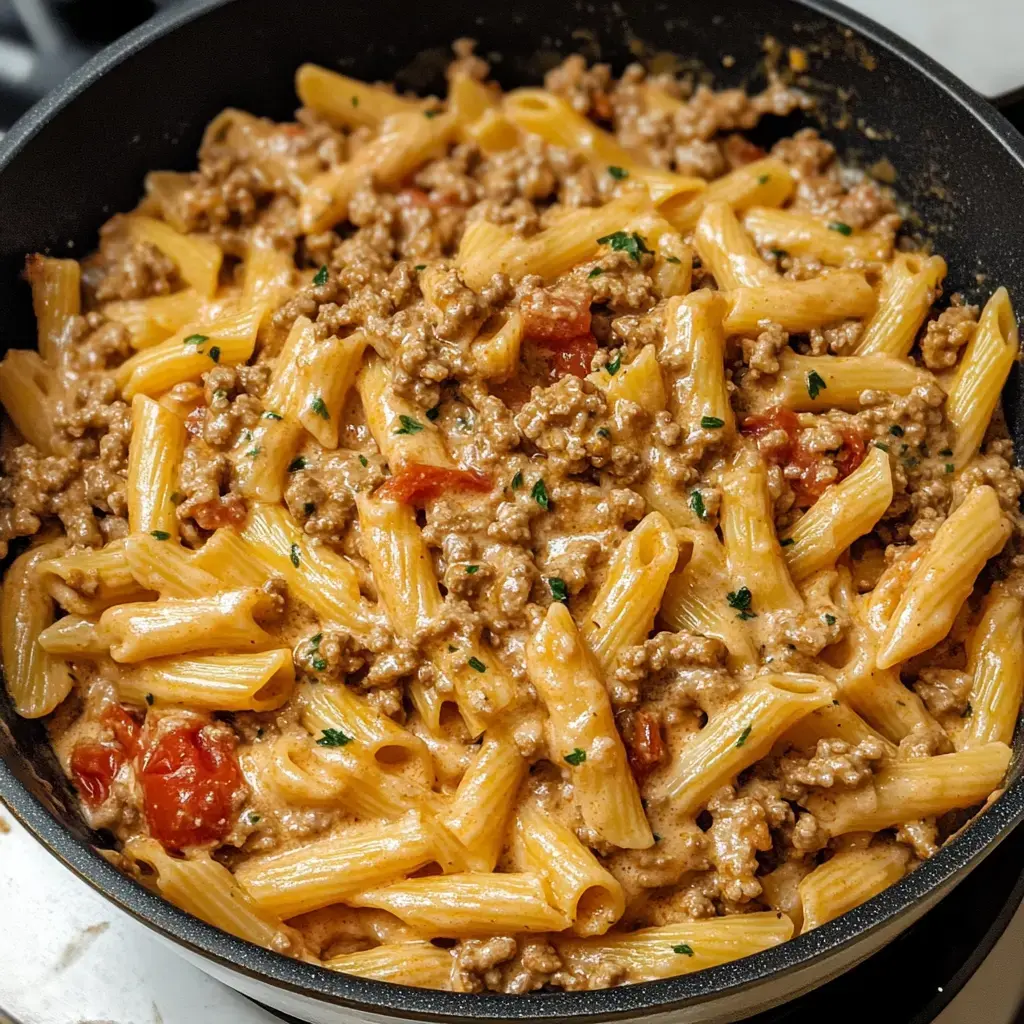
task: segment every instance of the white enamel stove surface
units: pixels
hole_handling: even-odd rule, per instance
[[[172,953],[153,934],[88,888],[59,864],[0,809],[0,1024],[7,1024],[5,1010],[17,1024],[275,1024],[280,1020]],[[848,5],[890,27],[944,64],[984,95],[996,96],[1024,85],[1024,0],[847,0]],[[1024,947],[1024,908],[980,969],[939,1020],[937,1024],[1011,1024],[1024,1001],[1024,975],[1019,954]]]

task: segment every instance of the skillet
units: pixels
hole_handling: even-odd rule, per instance
[[[716,85],[756,85],[763,79],[766,37],[804,49],[810,57],[809,87],[819,100],[819,113],[811,120],[851,163],[869,168],[884,157],[896,171],[896,188],[916,214],[912,227],[948,259],[947,293],[961,290],[972,300],[1002,282],[1019,309],[1024,302],[1024,140],[979,97],[923,55],[866,19],[825,0],[725,0],[712,6],[692,0],[656,0],[626,11],[613,2],[546,3],[522,0],[484,6],[456,0],[429,9],[401,0],[341,6],[334,0],[204,0],[186,9],[167,12],[107,49],[24,117],[0,146],[0,336],[4,347],[31,347],[35,335],[28,288],[18,280],[25,252],[80,256],[94,248],[97,229],[114,211],[133,207],[150,168],[190,169],[204,125],[227,105],[286,120],[296,106],[291,73],[310,60],[366,80],[397,79],[400,87],[441,94],[449,41],[466,34],[478,40],[504,87],[534,83],[559,57],[575,51],[621,68],[635,58],[663,61],[668,52],[712,77]],[[902,931],[976,867],[1024,818],[1023,731],[1019,728],[1011,783],[995,805],[910,876],[843,917],[770,951],[694,975],[597,992],[486,996],[418,990],[339,975],[260,949],[197,921],[124,877],[94,851],[111,845],[110,837],[88,831],[38,723],[20,720],[0,691],[0,798],[53,855],[204,970],[263,1002],[310,1021],[620,1019],[728,1021],[791,999],[864,959]],[[1003,399],[1018,454],[1024,453],[1024,386],[1015,368]],[[793,132],[803,122],[787,118],[764,123],[753,136],[762,143]]]

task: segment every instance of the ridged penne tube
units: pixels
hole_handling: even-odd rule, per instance
[[[393,769],[411,763],[415,764],[428,782],[433,780],[433,764],[428,749],[421,739],[381,713],[363,697],[356,694],[343,685],[331,687],[318,684],[301,686],[299,693],[302,723],[314,738],[321,738],[325,730],[340,732],[356,744],[381,767]]]
[[[573,932],[582,936],[602,935],[618,921],[625,909],[625,896],[621,884],[580,841],[574,832],[535,805],[523,805],[518,812],[516,820],[516,833],[527,863],[544,881],[550,903],[570,921]]]
[[[496,317],[494,323],[485,323],[481,331],[472,342],[470,350],[478,375],[485,379],[501,382],[507,380],[516,373],[519,363],[523,331],[522,315],[514,310],[505,317]]]
[[[126,400],[133,399],[136,394],[157,395],[180,383],[196,379],[216,365],[234,365],[245,362],[252,356],[257,332],[266,308],[258,305],[239,313],[224,316],[217,319],[187,326],[170,338],[129,358],[115,372],[115,378]]]
[[[897,746],[873,728],[849,706],[841,701],[833,701],[832,703],[817,709],[801,719],[784,734],[782,743],[811,755],[815,753],[818,741],[822,739],[841,739],[852,747],[869,740],[878,743],[884,751],[886,759],[895,759],[898,752]]]
[[[707,188],[693,198],[681,203],[676,201],[666,204],[661,213],[679,230],[685,233],[694,229],[705,207],[716,201],[724,202],[735,211],[740,212],[755,206],[780,207],[793,193],[795,185],[792,173],[786,164],[774,157],[766,157],[736,169],[709,183]]]
[[[105,608],[128,601],[144,599],[150,595],[149,589],[137,582],[132,573],[127,555],[127,540],[118,539],[99,549],[85,549],[67,554],[58,554],[40,564],[38,572],[46,588],[63,608],[78,615],[88,616],[97,615]],[[161,543],[150,537],[154,544]]]
[[[297,937],[279,919],[260,908],[236,882],[230,871],[204,851],[196,853],[188,859],[171,857],[155,839],[134,838],[125,845],[124,854],[132,861],[143,864],[155,872],[156,886],[162,896],[207,923],[246,940],[271,949],[299,948]]]
[[[605,581],[579,629],[597,661],[601,672],[607,676],[612,670],[619,655],[626,647],[644,642],[651,630],[667,583],[676,566],[679,552],[675,534],[667,519],[658,512],[651,512],[620,542],[609,563]]]
[[[704,191],[706,184],[702,178],[689,177],[649,166],[641,162],[609,133],[599,128],[594,122],[580,114],[565,100],[544,89],[524,88],[507,93],[502,107],[509,120],[525,131],[539,135],[550,144],[584,154],[593,165],[596,174],[608,174],[609,165],[625,172],[629,181],[643,183],[655,205],[676,197],[684,199]]]
[[[991,417],[999,402],[1002,389],[1019,351],[1019,332],[1007,290],[1003,286],[995,292],[985,305],[974,334],[964,354],[948,391],[945,414],[955,433],[952,462],[957,469],[961,469],[978,450]]]
[[[725,303],[720,293],[702,289],[681,298],[670,299],[665,308],[666,347],[674,351],[685,352],[689,357],[688,371],[678,387],[675,418],[686,431],[703,429],[714,430],[719,437],[731,437],[735,431],[735,419],[729,399],[724,368],[725,338],[722,327]]]
[[[752,239],[737,218],[731,206],[719,199],[704,206],[694,233],[694,243],[702,263],[712,274],[719,289],[724,291],[740,287],[757,287],[779,281],[779,274],[761,258]],[[768,210],[773,213],[780,211]]]
[[[756,665],[756,651],[748,621],[739,618],[728,602],[727,594],[735,590],[729,573],[725,550],[714,530],[704,527],[686,532],[692,544],[692,553],[687,564],[673,574],[666,585],[659,614],[662,621],[674,631],[684,630],[719,639],[727,649],[730,666],[736,669]]]
[[[721,523],[729,574],[736,593],[745,587],[751,596],[750,600],[735,613],[741,617],[803,608],[803,602],[792,580],[774,528],[773,506],[768,487],[767,471],[763,463],[759,461],[751,465],[737,465],[723,476]]]
[[[288,471],[303,436],[303,427],[291,418],[275,418],[277,414],[264,413],[259,422],[251,432],[248,440],[243,440],[235,450],[235,471],[238,493],[257,502],[276,504],[282,502]]]
[[[568,926],[568,919],[548,903],[545,888],[539,875],[531,873],[471,873],[436,875],[409,879],[381,888],[364,891],[350,898],[351,905],[376,908],[388,911],[421,934],[436,937],[480,936],[511,933],[560,931]]]
[[[403,98],[385,89],[374,86],[307,62],[298,68],[295,75],[295,89],[302,103],[331,123],[344,128],[375,127],[391,115],[416,112],[423,106],[420,100]]]
[[[103,315],[124,325],[128,330],[132,347],[138,350],[150,348],[162,342],[188,324],[200,318],[205,301],[195,289],[189,288],[167,295],[154,296],[144,299],[110,301],[101,308]]]
[[[842,222],[824,220],[810,214],[768,207],[752,207],[746,211],[743,222],[746,229],[754,237],[761,248],[781,250],[793,256],[811,256],[828,265],[841,267],[853,261],[868,262],[879,262],[888,260],[892,252],[892,238],[879,232],[867,231],[852,231]]]
[[[72,680],[67,662],[44,651],[37,642],[41,633],[54,622],[54,603],[39,577],[40,566],[64,549],[66,541],[54,540],[29,549],[14,560],[6,571],[0,601],[0,643],[6,687],[15,711],[23,718],[39,718],[50,713],[65,699],[72,687]]]
[[[134,534],[123,540],[124,559],[130,576],[136,583],[138,587],[157,592],[164,598],[201,598],[216,594],[220,588],[220,582],[217,577],[205,571],[196,564],[197,556],[191,554],[177,543],[158,540],[148,534]],[[126,596],[122,601],[110,603],[121,603],[131,599]]]
[[[908,356],[913,346],[919,330],[933,303],[941,292],[941,284],[946,274],[946,263],[940,256],[925,257],[915,254],[898,254],[885,269],[876,310],[866,324],[855,351],[856,355],[881,354],[901,358]]]
[[[479,750],[463,775],[451,804],[442,819],[445,826],[468,849],[473,870],[489,872],[494,870],[506,838],[506,834],[518,791],[528,772],[528,765],[511,737],[498,726],[486,731]]]
[[[861,397],[865,391],[879,391],[901,396],[909,395],[915,388],[925,386],[934,380],[932,375],[905,360],[881,355],[863,356],[800,355],[794,352],[783,352],[780,356],[781,369],[777,375],[773,397],[779,404],[798,412],[812,411],[816,412],[834,408],[855,412],[862,408]]]
[[[413,405],[395,393],[391,383],[391,373],[386,363],[374,354],[368,354],[356,379],[356,384],[370,431],[393,472],[408,464],[413,463],[451,469],[457,466],[448,454],[441,431]]]
[[[827,833],[834,836],[851,832],[878,831],[910,821],[942,815],[953,810],[971,807],[984,801],[1002,783],[1013,753],[1006,744],[994,742],[954,753],[893,762],[882,766],[873,777],[866,791],[855,790],[832,793],[820,791],[806,799],[805,806],[813,813]]]
[[[871,448],[862,464],[844,480],[827,488],[815,503],[785,535],[785,539],[792,542],[783,548],[783,554],[793,580],[799,581],[819,570],[833,565],[856,539],[870,532],[892,502],[893,490],[889,457],[881,449]]]
[[[988,594],[982,606],[980,619],[967,645],[968,659],[967,669],[972,678],[969,705],[971,710],[961,741],[963,746],[975,746],[995,741],[1011,744],[1021,706],[1022,688],[1024,684],[1024,601],[1013,592],[997,585]]]
[[[331,970],[360,977],[415,987],[443,990],[450,990],[454,963],[453,952],[421,940],[384,944],[366,950],[343,954],[324,961],[323,966]]]
[[[773,321],[790,333],[801,333],[849,318],[861,318],[869,315],[875,308],[875,293],[861,271],[836,270],[818,277],[800,281],[784,281],[752,287],[740,287],[724,293],[729,305],[723,324],[727,334],[754,334],[760,330],[759,325],[764,320]]]
[[[689,921],[586,939],[555,938],[555,945],[565,969],[582,978],[592,978],[597,966],[618,968],[634,982],[651,981],[695,972],[746,957],[778,945],[793,937],[794,925],[788,916],[771,910]]]
[[[216,592],[220,585],[232,588],[262,586],[274,574],[267,566],[252,557],[252,548],[232,527],[224,527],[217,530],[202,547],[189,557],[192,569],[202,574],[202,580],[209,578],[215,581],[214,590],[185,595],[173,595],[168,592],[167,596],[200,596],[207,592]],[[205,586],[197,576],[193,586]]]
[[[60,447],[55,436],[51,409],[61,396],[62,386],[56,373],[36,351],[9,349],[0,362],[0,404],[24,439],[45,455],[54,454]]]
[[[528,645],[526,662],[529,677],[548,711],[548,736],[553,760],[567,764],[572,780],[575,801],[587,825],[613,845],[630,849],[646,849],[654,842],[615,722],[607,692],[596,666],[564,603],[554,603]]]
[[[507,237],[498,245],[495,233],[489,233],[488,245],[481,245],[478,234],[465,233],[455,261],[464,282],[477,292],[488,283],[496,272],[506,273],[514,282],[529,274],[536,274],[549,280],[596,255],[600,248],[597,239],[624,229],[631,221],[651,206],[645,190],[635,189],[600,207],[570,210],[549,227],[528,238]]]
[[[691,290],[693,265],[693,251],[683,240],[679,232],[664,232],[657,241],[653,275],[656,293],[664,298],[687,294]]]
[[[182,278],[205,298],[212,299],[216,293],[223,254],[219,246],[210,240],[197,235],[178,232],[168,224],[151,217],[134,214],[127,218],[128,231],[133,240],[151,244],[175,263]]]
[[[588,375],[587,379],[605,392],[609,401],[613,403],[620,400],[630,401],[652,414],[665,409],[667,405],[667,395],[661,369],[658,363],[655,345],[646,345],[632,362],[610,375],[606,367]]]
[[[278,248],[273,235],[256,229],[250,239],[245,260],[241,300],[243,307],[259,303],[266,304],[268,308],[274,309],[281,305],[292,291],[295,274],[294,252]]]
[[[72,317],[79,315],[81,308],[81,270],[77,259],[57,259],[34,254],[26,259],[25,276],[31,286],[33,306],[37,324],[38,350],[41,357],[53,367],[59,366],[61,350],[64,346],[65,332]]]
[[[910,851],[903,845],[889,844],[860,849],[840,850],[828,861],[816,868],[803,878],[798,887],[803,917],[802,933],[825,924],[871,898],[901,878],[906,870]]]
[[[239,535],[249,550],[250,556],[263,565],[269,575],[280,575],[286,580],[290,594],[310,607],[324,624],[335,624],[357,636],[364,636],[377,622],[376,612],[360,594],[358,574],[353,566],[343,557],[324,545],[314,544],[282,507],[259,506],[251,512]]]
[[[1002,549],[1011,533],[1011,521],[1002,513],[996,492],[989,485],[975,488],[941,525],[921,562],[916,568],[880,642],[876,665],[882,669],[892,667],[928,649],[945,637],[985,563]]]
[[[272,602],[263,590],[249,589],[224,591],[213,596],[189,599],[165,598],[157,602],[126,604],[106,610],[99,619],[99,631],[109,643],[111,657],[119,663],[134,663],[148,659],[204,651],[253,651],[273,645],[273,639],[255,620],[254,615],[267,609]]]
[[[315,351],[303,355],[298,362],[294,396],[293,400],[299,422],[325,449],[338,448],[339,426],[345,399],[356,378],[368,342],[364,333],[356,332],[345,338],[330,337],[316,346]]]
[[[95,622],[77,615],[66,615],[42,631],[38,638],[38,645],[49,654],[69,659],[97,657],[108,653],[109,645],[100,633]]]
[[[303,233],[308,234],[329,230],[347,215],[350,198],[361,182],[369,178],[380,188],[394,187],[426,161],[443,153],[455,130],[455,119],[445,114],[430,118],[419,112],[391,114],[381,125],[377,135],[362,146],[348,162],[318,174],[303,192],[299,208],[299,223]]]
[[[129,527],[132,532],[152,534],[157,539],[176,540],[179,533],[176,507],[172,499],[177,487],[178,473],[185,449],[186,433],[184,424],[179,417],[145,395],[137,394],[132,402],[132,426],[126,489]]]
[[[804,716],[831,703],[836,690],[821,676],[794,673],[761,675],[730,705],[711,717],[704,727],[687,741],[668,765],[653,776],[648,788],[649,797],[668,802],[679,814],[697,814],[714,792],[752,764],[765,756],[779,738]]]
[[[295,417],[296,405],[293,398],[297,379],[296,369],[300,360],[307,359],[316,347],[316,334],[312,323],[307,316],[298,316],[294,321],[276,357],[264,398],[265,409],[278,415]]]
[[[433,835],[420,812],[414,810],[398,821],[362,825],[335,836],[326,836],[283,851],[249,858],[238,867],[235,878],[262,910],[285,919],[343,901],[348,902],[350,894],[400,878],[430,862],[434,855]]]
[[[269,711],[280,707],[291,697],[295,676],[291,650],[278,649],[260,653],[212,655],[153,659],[121,672],[117,688],[122,699],[131,703],[141,704],[151,698],[163,703],[179,704],[212,711]]]
[[[496,109],[499,104],[500,92],[494,88],[489,88],[483,83],[465,72],[456,72],[450,79],[447,100],[449,109],[454,116],[459,126],[460,141],[468,141],[467,137],[463,134],[467,128],[476,122],[489,110]]]

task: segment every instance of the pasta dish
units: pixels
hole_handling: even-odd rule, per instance
[[[118,865],[183,909],[234,935],[336,971],[409,985],[471,992],[598,988],[689,973],[761,951],[836,918],[913,871],[1001,790],[1009,766],[1024,677],[1024,565],[1019,554],[1021,476],[1003,420],[999,395],[1018,354],[1018,331],[1005,287],[978,306],[943,292],[946,262],[904,237],[892,190],[871,175],[839,166],[832,146],[809,128],[763,149],[744,135],[763,118],[807,108],[810,100],[775,77],[755,96],[629,67],[620,79],[574,56],[547,74],[544,87],[501,91],[467,41],[456,43],[446,100],[409,96],[308,64],[297,71],[297,119],[281,124],[229,108],[206,128],[195,172],[152,171],[137,209],[107,221],[93,255],[35,254],[26,259],[39,340],[3,356],[0,539],[8,556],[0,619],[6,691],[20,716],[41,719],[91,827],[113,834]]]

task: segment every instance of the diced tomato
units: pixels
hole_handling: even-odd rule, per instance
[[[741,167],[767,156],[766,151],[739,134],[730,134],[725,140],[722,146],[724,155],[731,168]]]
[[[230,525],[237,526],[243,524],[247,517],[247,510],[244,500],[234,494],[228,494],[219,499],[203,502],[191,509],[191,513],[197,524],[204,530],[213,530]]]
[[[232,816],[243,781],[233,750],[233,742],[220,733],[213,733],[201,722],[184,724],[163,734],[152,744],[144,747],[141,757],[139,777],[143,793],[145,817],[152,835],[168,848],[179,849],[188,846],[219,841],[230,831]]]
[[[130,758],[135,756],[137,752],[140,733],[140,725],[136,720],[122,705],[117,704],[111,706],[103,716],[103,721],[111,727],[119,744]]]
[[[782,407],[774,407],[765,413],[746,417],[741,428],[742,433],[757,440],[774,431],[782,431],[788,436],[785,444],[774,449],[772,454],[775,461],[784,462],[790,459],[799,428],[799,421],[795,413]]]
[[[572,295],[552,295],[546,292],[541,292],[529,297],[521,305],[524,336],[552,348],[559,348],[577,338],[590,335],[591,325],[590,299],[586,294]]]
[[[836,459],[836,465],[841,478],[845,478],[858,468],[865,459],[865,445],[862,437],[853,430],[845,429],[841,432],[843,436],[843,444]]]
[[[432,204],[429,196],[427,192],[417,187],[408,187],[400,190],[396,196],[397,201],[400,205],[410,207],[430,207]]]
[[[597,344],[592,334],[572,339],[563,346],[553,350],[552,357],[552,369],[558,378],[570,374],[582,379],[590,373],[592,360],[597,350]]]
[[[109,794],[111,782],[125,760],[123,752],[115,747],[94,743],[80,743],[73,748],[70,760],[70,769],[75,786],[87,806],[94,807],[104,802]]]
[[[648,712],[640,711],[633,716],[632,733],[627,742],[630,767],[638,783],[642,783],[646,778],[664,759],[666,751],[659,724],[655,716]]]
[[[603,92],[596,92],[592,98],[592,112],[595,117],[601,120],[610,121],[613,119],[613,110],[608,95]]]
[[[480,492],[488,492],[492,485],[489,477],[475,472],[437,467],[418,463],[410,463],[402,468],[394,475],[383,483],[376,493],[378,497],[388,500],[396,500],[404,504],[413,505],[438,497],[442,494],[454,490],[466,490]]]
[[[200,405],[191,411],[185,418],[185,427],[189,434],[196,437],[202,437],[205,422],[206,406]]]

